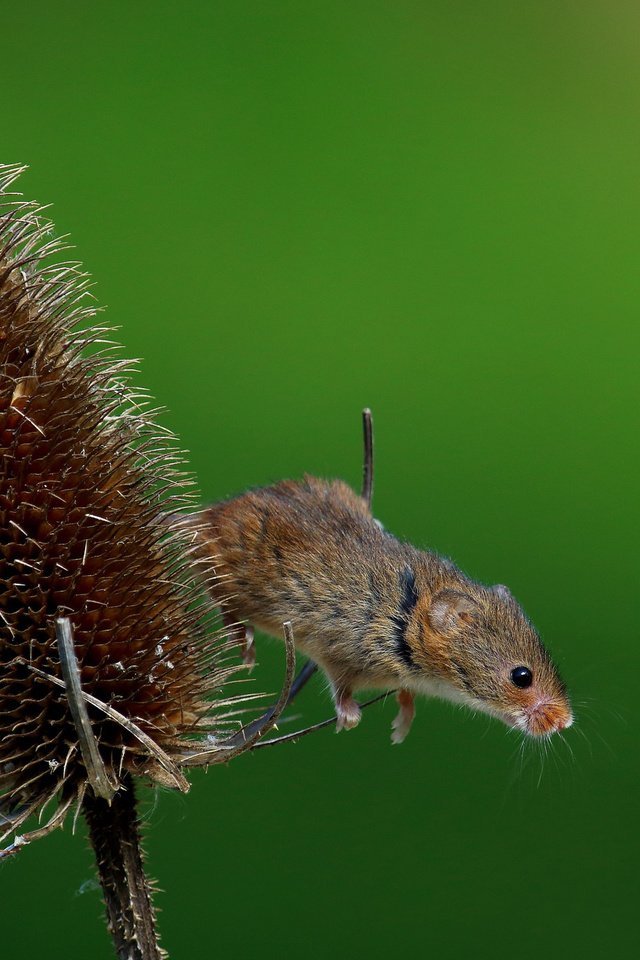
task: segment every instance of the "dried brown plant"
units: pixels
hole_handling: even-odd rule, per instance
[[[159,957],[150,889],[143,872],[136,817],[134,778],[142,777],[165,787],[188,790],[183,767],[225,762],[256,744],[287,703],[294,671],[293,638],[287,630],[287,680],[278,703],[258,721],[242,728],[239,718],[252,698],[228,686],[238,665],[216,627],[205,584],[206,573],[193,547],[193,532],[180,519],[194,501],[194,488],[173,437],[158,425],[145,395],[130,384],[131,364],[120,359],[107,328],[97,323],[87,277],[76,263],[58,261],[64,244],[54,238],[42,208],[9,191],[22,168],[0,165],[0,841],[14,837],[4,853],[13,853],[61,824],[74,807],[87,817],[118,956]],[[40,823],[25,833],[24,826],[37,815]]]

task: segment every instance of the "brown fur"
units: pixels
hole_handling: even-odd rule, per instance
[[[349,698],[353,690],[376,688],[434,693],[482,709],[532,733],[546,733],[572,722],[563,684],[539,638],[514,599],[504,587],[490,588],[469,580],[453,563],[430,552],[420,551],[385,532],[371,516],[364,501],[341,481],[326,482],[306,476],[302,481],[285,481],[209,507],[197,519],[206,532],[206,546],[220,578],[213,590],[227,622],[248,623],[272,635],[281,635],[283,621],[292,620],[297,646],[321,666],[331,682],[339,707],[341,697],[357,708]],[[521,664],[533,670],[534,683],[522,690],[511,682],[510,671]],[[358,719],[352,716],[345,726],[354,726]]]

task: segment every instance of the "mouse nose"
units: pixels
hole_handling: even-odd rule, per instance
[[[565,729],[569,727],[573,724],[574,719],[572,713],[567,713],[566,717],[559,719],[556,724],[556,730],[559,731]]]
[[[554,702],[543,701],[535,705],[528,713],[528,732],[535,736],[546,735],[560,731],[570,727],[573,722],[573,716],[568,706]]]

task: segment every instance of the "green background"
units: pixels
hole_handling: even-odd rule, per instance
[[[370,709],[357,731],[336,737],[330,730],[195,776],[190,796],[143,793],[148,862],[159,883],[163,944],[174,958],[383,957],[401,955],[545,958],[627,956],[635,943],[638,903],[638,346],[640,171],[640,11],[635,3],[360,0],[356,2],[7,3],[1,2],[3,100],[0,146],[1,159],[31,164],[21,188],[30,196],[51,203],[59,231],[70,233],[129,355],[143,357],[141,380],[168,409],[164,421],[180,435],[207,500],[304,471],[360,483],[360,408],[374,408],[377,444],[375,513],[397,534],[451,556],[478,580],[509,583],[554,652],[573,694],[578,723],[544,755],[495,722],[423,699],[411,737],[398,749],[388,743],[393,704]],[[0,867],[4,957],[111,958],[83,828],[73,838],[68,827]],[[274,691],[282,671],[282,646],[262,639],[255,685]],[[300,724],[329,715],[330,695],[317,677],[299,701]]]

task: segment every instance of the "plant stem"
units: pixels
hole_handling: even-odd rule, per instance
[[[123,774],[122,785],[110,803],[92,794],[84,799],[83,809],[89,828],[91,842],[94,850],[107,913],[107,924],[112,936],[118,960],[165,960],[166,955],[159,946],[150,884],[145,876],[137,814],[133,780],[130,774]]]

